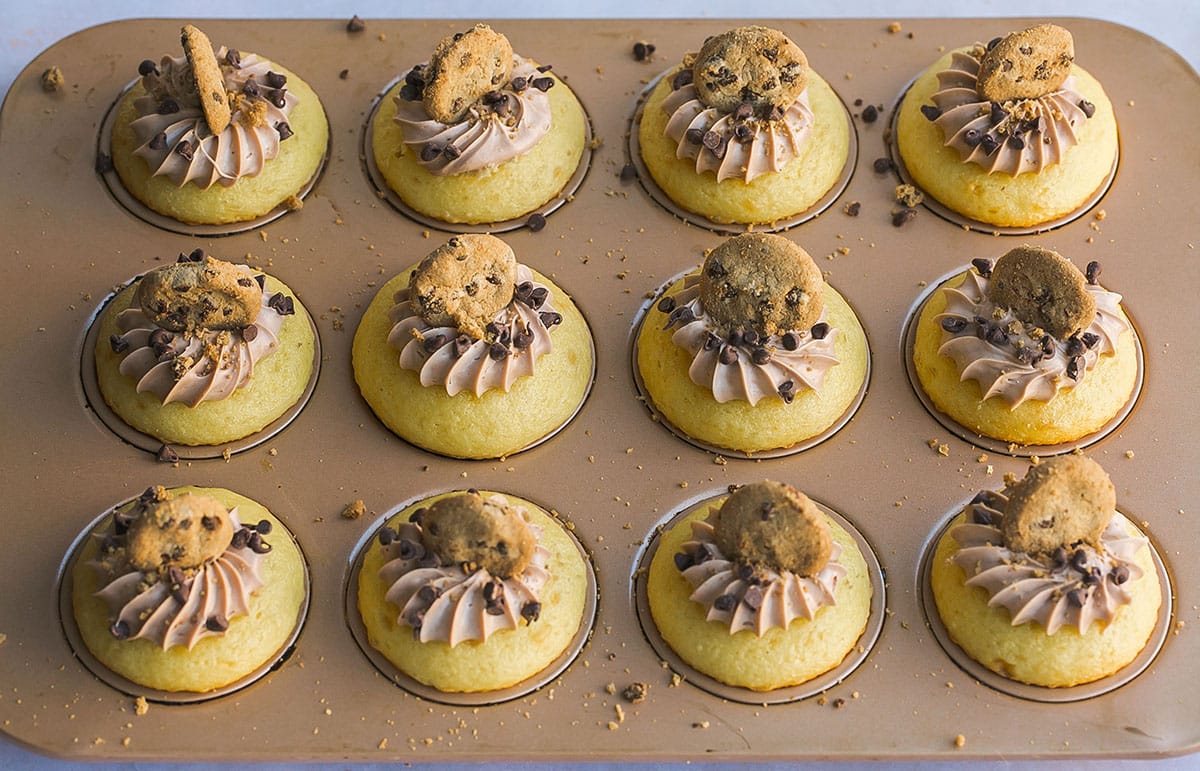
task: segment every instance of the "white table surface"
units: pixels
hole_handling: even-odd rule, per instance
[[[203,4],[149,3],[144,0],[0,0],[0,96],[6,95],[13,81],[37,54],[67,35],[100,23],[128,18],[159,17],[201,18],[347,18],[355,13],[365,19],[407,17],[440,18],[514,17],[575,18],[833,18],[838,17],[896,19],[921,17],[1078,16],[1098,18],[1123,24],[1155,37],[1181,54],[1195,70],[1200,70],[1200,0],[1072,0],[1058,3],[1030,0],[850,0],[840,3],[800,3],[795,0],[759,0],[751,10],[745,0],[668,0],[649,4],[641,0],[608,0],[583,4],[554,0],[484,9],[479,0],[441,0],[423,3],[376,0],[356,0],[352,5],[325,0],[293,0],[265,5],[227,0],[208,0]],[[61,771],[78,768],[79,764],[45,758],[15,745],[0,734],[0,769],[7,771]],[[1177,771],[1200,768],[1200,754],[1185,757],[1151,761],[1072,761],[1073,765],[1106,771]],[[984,763],[938,763],[937,769],[981,768],[1026,771],[1047,767],[1048,762],[1011,762],[1000,758]],[[138,769],[142,771],[191,771],[233,767],[210,764],[110,763],[98,767]],[[852,764],[818,763],[805,765],[812,769],[920,769],[932,763]],[[646,769],[734,769],[738,764],[720,763],[642,765]],[[312,769],[384,769],[386,765],[337,763],[305,766]],[[459,763],[422,766],[447,771],[479,770],[480,765]],[[295,768],[293,764],[255,765],[256,771],[272,771]],[[596,770],[615,767],[619,764],[578,764],[567,768]],[[546,765],[522,764],[505,768],[547,769]],[[770,764],[760,768],[781,769],[792,765]],[[2,684],[4,661],[0,654],[0,680]]]

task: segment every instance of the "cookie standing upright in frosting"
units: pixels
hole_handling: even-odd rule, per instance
[[[587,590],[587,575],[583,557],[557,520],[535,505],[515,496],[472,490],[435,496],[409,507],[391,519],[369,545],[359,573],[357,606],[372,646],[409,677],[446,692],[480,692],[507,688],[535,675],[555,660],[571,643],[581,625]]]
[[[122,290],[108,304],[100,317],[95,354],[97,382],[105,402],[130,426],[170,444],[219,445],[259,431],[290,409],[307,389],[314,366],[315,337],[307,311],[287,286],[260,272],[214,258],[197,249],[170,265],[157,268]]]
[[[230,685],[273,662],[295,632],[307,592],[303,558],[284,526],[260,504],[223,488],[149,488],[135,500],[116,509],[85,544],[71,574],[74,618],[83,642],[102,665],[136,684],[163,691],[203,693]]]
[[[822,512],[805,494],[785,483],[766,481],[740,487],[676,524],[662,536],[648,571],[647,595],[654,623],[664,640],[688,664],[725,684],[763,691],[804,683],[838,665],[857,642],[868,621],[872,591],[865,560],[851,536]]]
[[[915,183],[944,206],[984,224],[1012,227],[1033,227],[1073,213],[1098,191],[1112,171],[1117,151],[1117,131],[1111,103],[1100,84],[1075,63],[1075,43],[1069,31],[1055,25],[1044,24],[948,53],[917,78],[905,96],[897,116],[896,137],[901,158]]]
[[[686,55],[680,65],[664,74],[645,102],[637,131],[642,160],[654,181],[676,205],[718,223],[774,223],[804,211],[818,202],[839,179],[849,153],[849,126],[844,107],[827,83],[810,68],[804,52],[779,30],[746,25],[706,39],[698,52]]]
[[[799,246],[780,235],[752,233],[730,238],[709,253],[699,271],[673,283],[647,312],[638,335],[637,368],[648,399],[670,424],[699,443],[749,453],[790,447],[825,431],[845,413],[860,391],[867,368],[866,338],[852,309],[834,289],[827,285],[812,258]]]
[[[113,164],[126,190],[152,210],[189,224],[227,224],[261,217],[295,196],[318,173],[328,142],[328,125],[320,100],[306,83],[287,69],[257,55],[222,46],[214,49],[206,34],[187,24],[180,34],[185,56],[143,60],[138,69],[139,81],[121,98],[114,123],[111,148]]]
[[[1140,653],[1157,622],[1162,592],[1147,540],[1117,509],[1114,486],[1098,463],[1086,457],[1070,455],[1043,461],[1001,492],[985,491],[976,496],[942,537],[932,560],[931,582],[938,613],[952,640],[980,664],[1012,680],[1049,687],[1065,687],[1098,680],[1124,667]]]
[[[353,356],[354,376],[366,401],[384,424],[407,441],[443,455],[474,458],[500,457],[517,452],[553,433],[575,414],[590,386],[593,363],[590,330],[572,300],[549,280],[519,261],[503,240],[489,235],[465,234],[453,237],[418,263],[389,281],[370,304],[354,337]]]
[[[972,431],[1008,442],[1043,445],[1072,441],[1098,431],[1117,415],[1130,399],[1137,377],[1137,350],[1132,325],[1120,306],[1121,296],[1099,285],[1100,262],[1089,263],[1086,275],[1058,253],[1042,247],[1021,246],[1008,251],[994,263],[980,257],[971,268],[932,294],[920,313],[913,353],[918,382],[937,408]]]
[[[575,173],[585,150],[586,118],[578,99],[550,67],[515,53],[506,37],[482,23],[441,40],[428,61],[412,67],[383,98],[372,122],[371,146],[375,164],[391,189],[416,213],[449,223],[487,223],[507,221],[526,216],[557,196]]]

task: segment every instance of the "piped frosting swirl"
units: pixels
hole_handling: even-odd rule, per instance
[[[769,335],[723,330],[706,314],[700,301],[700,276],[685,276],[683,290],[670,298],[668,326],[681,325],[672,335],[672,342],[694,356],[688,372],[692,382],[711,391],[718,403],[741,400],[754,405],[764,398],[774,396],[790,403],[800,390],[809,389],[819,393],[828,370],[839,363],[835,350],[835,343],[840,331],[826,323],[824,311],[812,329]]]
[[[209,130],[188,62],[184,57],[164,57],[154,70],[143,75],[142,81],[147,93],[134,102],[139,117],[130,123],[139,144],[133,154],[145,160],[154,176],[165,176],[180,188],[190,182],[205,190],[217,183],[229,187],[240,178],[256,176],[279,152],[281,143],[293,134],[288,118],[299,99],[286,89],[286,76],[271,70],[271,63],[253,54],[240,55],[222,46],[215,54],[221,65],[226,93],[231,95],[232,118],[228,127],[216,135]]]
[[[396,112],[394,120],[402,129],[404,143],[415,156],[420,165],[435,175],[446,176],[498,166],[529,151],[550,131],[552,112],[548,93],[533,85],[534,81],[542,82],[542,75],[534,63],[514,54],[511,80],[473,104],[463,119],[454,123],[444,123],[430,117],[416,92],[407,95],[403,89],[395,96]]]
[[[773,627],[786,628],[796,617],[812,620],[822,607],[834,605],[837,584],[848,572],[838,561],[843,548],[833,540],[828,563],[811,577],[799,576],[791,572],[738,564],[722,553],[716,542],[713,521],[717,508],[706,520],[690,522],[694,539],[682,543],[680,554],[686,558],[675,562],[693,589],[690,600],[704,606],[707,612],[706,620],[727,624],[731,635],[743,630],[751,631],[760,637]]]
[[[1091,115],[1094,108],[1075,88],[1075,77],[1069,76],[1060,88],[1045,96],[1035,99],[1012,100],[1001,104],[989,101],[979,94],[978,83],[981,60],[987,49],[977,45],[964,51],[953,51],[950,66],[937,74],[939,89],[932,97],[935,106],[921,109],[942,131],[946,146],[952,147],[965,163],[975,163],[990,173],[1001,172],[1015,176],[1028,171],[1039,171],[1061,162],[1067,150],[1078,144],[1077,130]]]
[[[407,287],[395,293],[395,304],[388,312],[393,324],[388,336],[389,345],[400,351],[400,367],[419,373],[420,384],[427,387],[442,385],[450,397],[467,390],[478,397],[494,388],[507,392],[518,378],[534,374],[537,359],[552,350],[550,328],[561,322],[562,316],[554,310],[550,288],[534,280],[532,270],[518,263],[516,289],[512,300],[494,317],[483,338],[474,337],[454,327],[434,327],[423,320]]]
[[[1127,534],[1121,515],[1115,512],[1101,536],[1098,546],[1080,543],[1071,550],[1061,549],[1054,555],[1034,556],[1005,547],[1001,527],[1008,503],[1008,497],[999,492],[983,492],[971,503],[967,522],[953,526],[949,534],[960,546],[951,559],[967,576],[966,585],[983,587],[988,593],[990,606],[1002,606],[1008,611],[1013,627],[1036,621],[1051,636],[1064,626],[1070,626],[1085,634],[1093,623],[1111,621],[1120,606],[1129,604],[1132,599],[1124,584],[1142,577],[1143,571],[1135,561],[1137,553],[1148,545],[1147,538]]]
[[[749,183],[763,174],[780,171],[791,161],[800,155],[812,129],[814,118],[809,102],[807,89],[778,117],[756,117],[748,105],[732,112],[727,112],[705,105],[698,96],[694,85],[689,82],[678,86],[664,100],[662,107],[669,117],[664,134],[677,143],[676,157],[694,159],[696,173],[714,172],[718,182],[733,178]]]
[[[1015,318],[1008,310],[999,308],[988,297],[989,279],[969,269],[961,286],[943,288],[947,308],[935,318],[942,327],[942,340],[938,353],[953,358],[961,380],[974,380],[979,384],[984,400],[996,395],[1014,409],[1028,400],[1049,401],[1061,390],[1073,388],[1097,365],[1102,355],[1113,353],[1122,334],[1133,328],[1120,309],[1121,295],[1107,290],[1097,284],[1087,284],[1086,289],[1096,301],[1096,313],[1092,322],[1078,335],[1064,341],[1057,340],[1047,334],[1035,335],[1037,331]]]

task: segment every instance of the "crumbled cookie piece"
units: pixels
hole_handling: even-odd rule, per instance
[[[1054,251],[1040,247],[1026,245],[1012,249],[996,261],[990,276],[989,296],[998,306],[1009,309],[1019,320],[1041,328],[1058,340],[1065,340],[1091,323],[1096,313],[1095,299],[1086,289],[1086,278],[1072,263]]]
[[[65,80],[62,72],[60,68],[56,66],[51,66],[42,73],[41,78],[41,84],[44,91],[49,92],[56,92],[61,91],[65,84]]]
[[[648,684],[641,682],[633,682],[622,690],[622,697],[628,702],[632,704],[640,703],[646,699],[649,688]]]
[[[804,52],[780,31],[760,26],[743,26],[710,38],[705,41],[692,66],[692,76],[697,95],[704,104],[725,112],[732,112],[744,103],[748,103],[759,117],[770,117],[774,107],[784,111],[796,100],[807,85],[808,63]]]
[[[821,570],[829,560],[832,543],[827,523],[816,505],[805,495],[791,486],[779,482],[766,481],[747,485],[730,495],[719,511],[715,527],[715,539],[719,549],[739,563],[791,572],[801,576],[811,576]]]
[[[923,202],[924,198],[923,194],[914,186],[909,184],[901,184],[896,187],[894,191],[895,199],[906,207],[914,207]]]
[[[473,565],[485,569],[493,576],[504,578],[521,574],[528,565],[536,546],[535,538],[517,508],[507,505],[498,505],[492,497],[486,499],[477,492],[470,491],[442,498],[432,504],[420,518],[424,546],[442,559],[444,563]]]
[[[181,40],[187,60],[191,67],[207,125],[213,134],[219,134],[230,124],[231,114],[222,74],[210,40],[202,31],[189,23],[181,29]]]
[[[1022,480],[1007,488],[1009,498],[1002,524],[1002,531],[1005,543],[1011,550],[1031,554],[1051,554],[1061,547],[1069,548],[1078,543],[1097,544],[1116,507],[1116,495],[1114,486],[1100,465],[1086,456],[1066,455],[1044,461],[1036,466],[1031,466]]]
[[[355,520],[360,518],[366,514],[366,507],[363,499],[355,499],[346,505],[341,512],[341,518]]]
[[[988,101],[1003,103],[1012,100],[1039,98],[1058,90],[1069,75],[1074,59],[1073,38],[1068,30],[1053,24],[1041,24],[1006,36],[988,49],[981,60],[978,78],[978,91]]]
[[[131,565],[144,572],[164,571],[169,568],[190,569],[198,567],[220,556],[230,545],[234,532],[232,521],[225,506],[212,497],[198,494],[172,495],[162,500],[139,503],[136,515],[128,527],[126,553]]]
[[[232,264],[208,256],[196,261],[187,260],[158,268],[146,274],[140,281],[136,295],[138,303],[149,319],[162,328],[175,332],[203,329],[222,330],[240,330],[254,323],[262,306],[262,290],[252,274]]]
[[[424,259],[416,270],[411,283],[413,301],[423,320],[434,326],[451,326],[478,339],[485,339],[485,328],[513,298],[518,263],[513,252],[505,242],[491,235],[464,234],[454,236]]]
[[[507,38],[484,24],[477,24],[469,30],[446,37],[437,46],[423,74],[425,84],[421,100],[430,117],[443,123],[455,123],[463,118],[473,103],[509,80],[513,62],[513,50]]]
[[[725,329],[752,329],[762,335],[809,330],[819,319],[824,307],[824,281],[817,265],[806,251],[785,237],[772,234],[748,233],[731,238],[710,252],[702,268],[700,287],[701,305],[718,326]]]

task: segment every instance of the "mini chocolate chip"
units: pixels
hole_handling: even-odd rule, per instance
[[[744,340],[743,332],[739,329],[733,327],[728,334],[726,339],[729,345],[734,346],[740,346]]]
[[[294,135],[294,133],[287,121],[278,121],[275,125],[276,130],[280,136],[280,142],[288,139]]]
[[[781,341],[784,348],[789,351],[794,351],[799,347],[800,341],[799,335],[794,332],[787,332],[782,336]]]
[[[738,354],[737,349],[729,345],[725,345],[721,350],[718,356],[719,362],[724,365],[733,365],[738,359]]]
[[[1082,589],[1076,588],[1067,593],[1067,598],[1071,604],[1076,607],[1082,607],[1086,600],[1086,594]]]
[[[685,552],[676,552],[673,557],[676,568],[681,572],[682,572],[693,566],[694,563],[691,557]]]
[[[619,177],[622,183],[629,183],[637,178],[637,171],[635,166],[631,163],[627,163],[622,168],[620,172]]]
[[[787,380],[780,384],[777,390],[781,398],[786,404],[790,404],[794,400],[795,394],[795,385],[793,381]]]
[[[447,343],[446,335],[439,333],[425,337],[422,341],[422,348],[427,353],[434,353]]]
[[[176,113],[180,111],[180,107],[177,101],[170,97],[166,97],[158,106],[157,110],[158,114],[168,115]]]
[[[1007,142],[1009,147],[1015,150],[1022,150],[1025,146],[1024,140],[1016,134],[1013,134],[1008,137]]]
[[[260,90],[256,81],[252,80],[248,80],[243,85],[242,90],[243,94],[249,97],[256,97],[260,96]]]
[[[705,148],[711,151],[716,152],[721,146],[723,142],[723,137],[715,131],[709,130],[703,134],[701,141]]]
[[[1081,339],[1084,346],[1089,350],[1095,347],[1100,341],[1099,335],[1089,332],[1082,333]]]
[[[205,625],[208,630],[214,632],[223,632],[227,630],[229,626],[229,622],[222,613],[217,613],[207,619]]]
[[[1066,370],[1067,376],[1074,380],[1078,381],[1085,367],[1083,358],[1080,356],[1072,359],[1068,364]]]
[[[941,116],[941,112],[938,107],[931,105],[923,105],[920,109],[921,112],[928,121],[936,121]]]
[[[421,148],[419,155],[421,161],[428,163],[436,159],[442,153],[442,147],[436,143],[432,142],[426,142]]]
[[[174,341],[174,335],[168,331],[163,329],[156,329],[149,335],[148,340],[149,344],[154,347],[168,345]]]
[[[528,305],[535,310],[539,309],[548,299],[549,291],[546,287],[537,287],[530,290]]]
[[[277,313],[282,316],[291,315],[295,313],[294,303],[291,297],[281,293],[277,293],[272,296],[268,302],[268,306]]]
[[[879,116],[879,109],[874,105],[868,105],[862,110],[861,117],[864,122],[869,124],[875,122]],[[925,111],[923,107],[921,111]]]
[[[971,262],[980,276],[987,278],[991,276],[993,265],[992,261],[986,258],[974,258]]]
[[[752,329],[746,329],[742,334],[742,339],[746,345],[753,346],[757,345],[760,339],[759,333],[756,330]]]
[[[269,534],[272,530],[272,526],[269,520],[263,519],[258,522],[252,529],[260,534],[265,535]]]
[[[1009,336],[1001,326],[994,324],[989,324],[984,338],[990,343],[997,346],[1003,346],[1007,344],[1009,340]]]
[[[995,524],[990,510],[982,506],[972,506],[972,519],[975,524],[990,526]]]
[[[528,79],[521,76],[517,76],[512,79],[510,85],[513,91],[517,93],[523,92],[528,86]]]
[[[1084,349],[1084,344],[1080,338],[1074,335],[1068,339],[1065,348],[1065,352],[1068,357],[1075,357],[1081,354]]]
[[[761,607],[764,594],[762,588],[756,585],[748,588],[743,596],[742,601],[751,611],[756,611]]]
[[[733,610],[739,602],[733,594],[724,594],[717,597],[714,601],[713,605],[716,610],[723,612],[728,612]]]
[[[1098,567],[1094,566],[1087,568],[1082,577],[1082,580],[1085,586],[1091,586],[1100,583],[1102,579],[1100,571]]]
[[[941,325],[944,330],[953,334],[961,333],[967,327],[967,321],[961,317],[947,316],[941,320]]]
[[[685,137],[686,141],[692,144],[701,144],[706,133],[702,130],[697,128],[690,128],[685,131]]]
[[[985,133],[981,138],[980,143],[979,143],[986,155],[990,155],[996,151],[1000,146],[1000,142],[990,134]]]
[[[268,71],[265,77],[266,84],[273,89],[280,89],[284,87],[287,81],[286,75],[269,70]]]
[[[283,109],[286,105],[286,91],[283,89],[276,89],[268,92],[265,96],[269,102],[278,108]]]
[[[675,302],[674,298],[668,295],[664,295],[659,301],[656,306],[659,311],[665,313],[669,313],[675,308]]]
[[[515,348],[519,350],[526,350],[532,344],[534,337],[528,327],[521,329],[513,336],[512,343]]]
[[[520,612],[522,618],[528,623],[533,623],[539,619],[542,606],[541,602],[535,600],[526,602],[522,606]]]
[[[1040,339],[1039,343],[1042,353],[1046,356],[1053,355],[1055,346],[1053,338],[1049,335],[1045,335]]]
[[[672,86],[673,90],[677,90],[685,86],[690,85],[693,81],[693,72],[691,68],[683,68],[672,78]]]
[[[96,172],[100,174],[106,174],[114,169],[111,155],[103,152],[98,152],[96,158],[94,167]]]
[[[722,339],[710,331],[706,333],[703,348],[704,350],[708,351],[717,350],[722,344]]]
[[[892,216],[892,223],[894,227],[900,227],[915,218],[917,214],[916,208],[906,207],[895,211]]]
[[[1087,553],[1082,549],[1076,549],[1071,556],[1071,564],[1074,569],[1082,571],[1086,565],[1087,559]]]
[[[1054,551],[1053,556],[1054,564],[1058,567],[1062,567],[1068,564],[1070,557],[1069,553],[1065,547],[1060,546]]]
[[[813,326],[810,331],[813,338],[818,340],[823,339],[828,335],[831,326],[825,322],[819,322]]]
[[[432,603],[440,594],[434,586],[426,584],[417,591],[417,598],[427,604]]]
[[[484,586],[482,592],[483,597],[488,603],[492,602],[496,599],[500,586],[494,581],[489,581]]]
[[[784,115],[783,109],[778,105],[772,105],[767,112],[765,118],[769,121],[779,121],[783,119]]]
[[[159,462],[170,463],[177,463],[180,459],[176,451],[167,444],[163,444],[158,451],[156,457]]]
[[[1010,115],[999,102],[991,102],[989,106],[989,119],[992,126],[998,125],[1006,119]]]
[[[116,334],[112,334],[109,339],[110,347],[114,353],[118,354],[126,352],[130,347],[130,343],[121,336]]]
[[[547,77],[536,78],[531,81],[531,85],[535,88],[543,92],[547,91],[554,86],[555,82],[553,78]]]
[[[860,214],[861,208],[861,203],[858,201],[852,201],[843,208],[843,212],[848,216],[852,217],[856,217]]]
[[[224,59],[226,64],[235,68],[240,68],[241,63],[240,52],[234,48],[227,48]]]
[[[110,631],[113,637],[119,640],[125,640],[129,638],[131,631],[126,621],[120,620],[110,626]]]
[[[1102,270],[1101,262],[1097,261],[1092,261],[1087,264],[1085,272],[1087,283],[1093,285],[1097,284],[1097,280]]]
[[[546,217],[542,214],[538,212],[535,212],[529,216],[526,222],[526,226],[533,232],[539,232],[545,228],[546,224]]]
[[[656,49],[655,44],[639,41],[634,44],[632,51],[635,60],[639,62],[643,62],[650,58]]]
[[[482,98],[483,102],[488,105],[494,105],[500,102],[505,101],[506,97],[501,91],[493,90],[485,93]]]
[[[390,527],[384,526],[380,531],[378,535],[378,539],[381,545],[387,546],[394,542],[398,536],[396,531]]]
[[[547,72],[553,69],[553,64],[544,64],[540,65],[536,68],[538,72],[543,73]]]
[[[400,98],[406,101],[422,101],[422,94],[419,88],[410,83],[406,83],[399,89],[399,94]]]
[[[963,137],[964,142],[970,147],[975,147],[979,145],[983,137],[983,132],[976,128],[969,128],[964,132]]]
[[[732,114],[733,119],[736,121],[744,121],[751,117],[754,113],[754,108],[752,103],[748,102],[742,102],[735,109]]]
[[[175,148],[175,152],[186,160],[191,161],[194,157],[194,149],[190,141],[185,139],[180,141]]]
[[[1095,113],[1095,105],[1085,99],[1081,99],[1078,104],[1079,108],[1083,111],[1086,117],[1090,119]]]
[[[258,328],[253,325],[245,327],[241,330],[241,336],[243,340],[248,343],[256,339],[258,335]]]
[[[760,366],[767,364],[771,359],[771,354],[766,348],[758,347],[753,349],[751,356],[751,359],[754,364]]]
[[[159,75],[159,70],[157,65],[153,60],[145,59],[138,65],[138,74],[143,77],[152,74]]]
[[[149,148],[155,150],[162,150],[166,148],[167,144],[167,137],[165,132],[159,132],[152,137],[148,144]]]
[[[347,22],[346,30],[353,33],[360,32],[365,29],[365,23],[361,18],[355,15]]]
[[[893,161],[887,157],[881,157],[874,160],[873,164],[873,168],[876,173],[883,174],[890,172],[894,167]]]
[[[342,69],[338,74],[339,79],[344,80],[348,79],[349,73],[349,69]]]
[[[539,319],[544,327],[550,328],[563,322],[561,314],[554,312],[543,312],[539,314]]]
[[[501,343],[495,342],[490,345],[488,351],[489,358],[496,361],[500,361],[506,358],[509,354],[509,349]]]
[[[674,308],[669,314],[667,323],[664,329],[668,329],[676,324],[685,325],[694,321],[695,317],[693,312],[690,307],[686,305],[682,305]]]
[[[272,548],[270,544],[262,540],[261,534],[257,531],[250,533],[248,544],[251,550],[258,554],[265,554],[270,552]]]
[[[1128,568],[1124,565],[1118,565],[1109,573],[1108,577],[1114,584],[1119,585],[1123,584],[1129,579],[1130,575]]]

